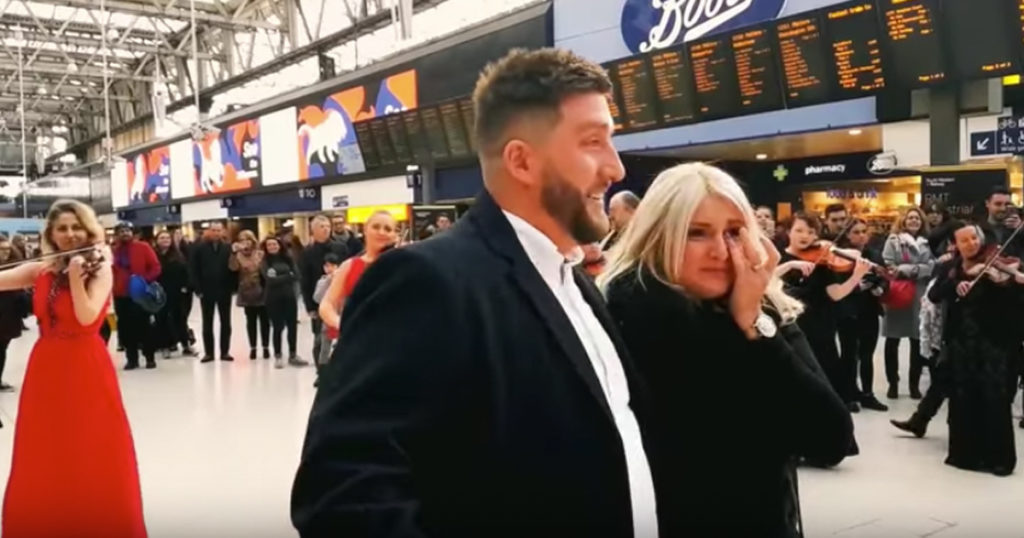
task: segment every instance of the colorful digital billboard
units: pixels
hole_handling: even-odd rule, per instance
[[[128,192],[128,206],[134,206],[145,205],[168,201],[170,197],[170,158],[168,146],[160,146],[138,154],[126,160],[125,175]]]
[[[193,143],[192,160],[194,175],[194,192],[185,194],[185,196],[197,196],[246,190],[259,183],[262,157],[259,121],[254,119],[233,124],[216,133],[210,133],[200,142]]]

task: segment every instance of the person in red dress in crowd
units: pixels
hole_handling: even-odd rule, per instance
[[[136,455],[111,356],[99,332],[109,310],[113,281],[110,250],[103,244],[104,232],[91,208],[77,201],[58,201],[50,208],[41,240],[43,253],[51,256],[0,273],[0,291],[34,287],[33,309],[40,325],[40,336],[30,355],[17,414],[11,469],[3,505],[2,534],[5,538],[27,537],[138,538],[146,536]],[[95,251],[75,252],[92,247]]]
[[[396,220],[388,211],[376,211],[367,221],[364,230],[365,250],[362,255],[349,258],[336,270],[329,287],[319,306],[319,314],[331,339],[337,339],[345,300],[351,293],[364,271],[385,251],[396,246],[398,239]]]

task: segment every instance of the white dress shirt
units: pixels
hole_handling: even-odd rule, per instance
[[[573,327],[590,361],[612,413],[623,447],[629,479],[634,531],[635,538],[657,538],[658,532],[654,487],[648,460],[642,442],[639,426],[631,408],[629,389],[623,366],[611,339],[584,298],[573,277],[573,266],[584,260],[582,250],[577,247],[568,260],[548,237],[524,220],[508,212],[504,212],[529,258],[558,301]]]

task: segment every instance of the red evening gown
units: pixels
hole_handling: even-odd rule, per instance
[[[3,506],[2,533],[4,538],[38,537],[135,538],[146,536],[136,458],[131,432],[123,406],[117,377],[107,348],[99,334],[105,315],[86,327],[79,323],[74,314],[70,292],[66,285],[56,289],[50,298],[53,273],[45,272],[36,281],[33,306],[40,327],[41,335],[30,356],[21,394],[15,430],[12,465]]]

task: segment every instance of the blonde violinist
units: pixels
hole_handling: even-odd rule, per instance
[[[111,357],[99,331],[110,305],[113,280],[109,250],[103,244],[104,232],[91,208],[77,201],[58,201],[51,207],[41,239],[43,258],[0,272],[0,291],[34,287],[33,308],[40,326],[40,337],[32,351],[23,385],[14,436],[13,459],[3,507],[2,530],[3,536],[80,536],[85,528],[93,536],[141,537],[146,535],[134,446]]]

